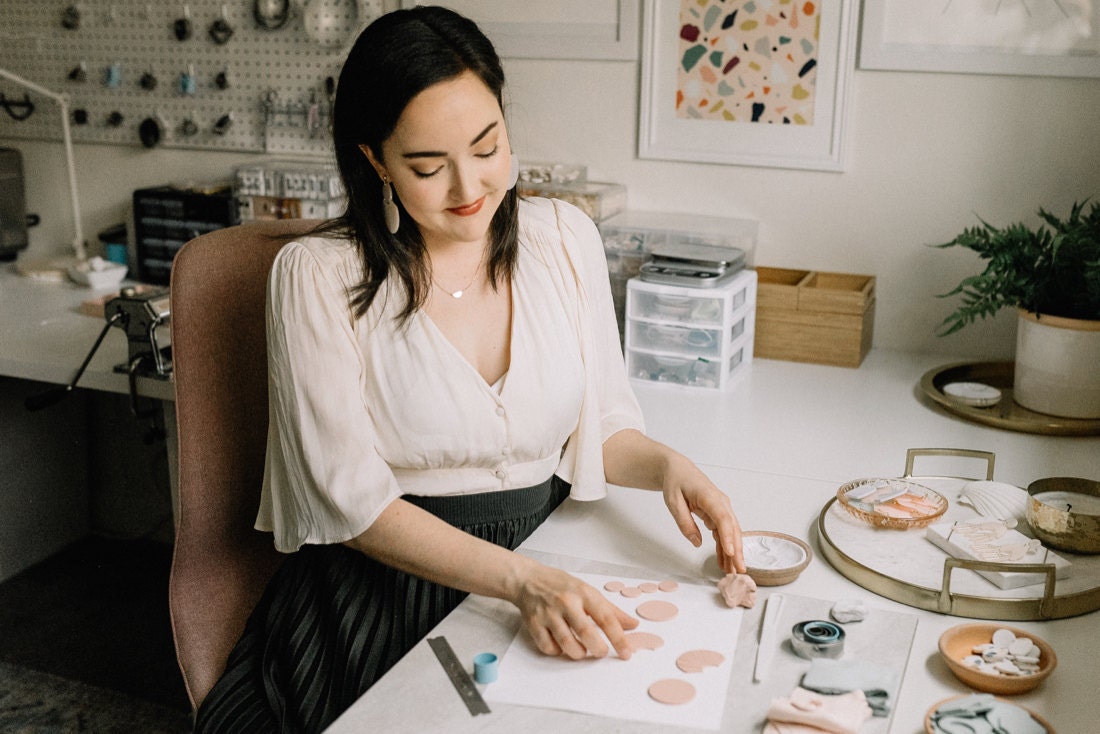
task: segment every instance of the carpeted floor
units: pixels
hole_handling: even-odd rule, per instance
[[[177,709],[146,701],[125,694],[34,670],[0,662],[0,731],[10,734],[67,734],[81,732],[100,734],[183,734],[190,731],[190,715]]]
[[[167,587],[172,549],[163,543],[145,540],[110,540],[91,536],[0,585],[0,732],[185,732],[189,730],[189,706],[175,660],[167,607]]]

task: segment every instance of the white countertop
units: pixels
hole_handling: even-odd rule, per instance
[[[118,290],[97,291],[71,282],[46,282],[18,275],[12,264],[0,265],[0,375],[57,384],[67,384],[75,374],[105,324],[104,319],[83,314],[80,309],[82,303]],[[129,362],[126,336],[121,329],[111,328],[78,384],[79,387],[118,393],[129,393],[128,375],[115,371],[115,366]],[[172,381],[141,377],[138,382],[140,394],[164,400],[174,400],[174,386]]]
[[[1100,437],[1051,437],[1004,431],[965,421],[922,399],[917,383],[926,370],[959,360],[944,356],[873,351],[859,370],[756,359],[747,374],[725,393],[701,392],[660,385],[635,385],[650,435],[688,454],[730,497],[744,529],[781,531],[809,540],[816,554],[811,564],[793,585],[759,590],[757,609],[772,590],[825,600],[862,599],[872,607],[914,614],[919,621],[889,732],[893,734],[918,734],[928,707],[943,699],[970,692],[938,659],[937,639],[945,629],[968,620],[912,608],[868,592],[842,576],[821,557],[813,529],[818,514],[840,484],[858,477],[902,475],[908,448],[962,448],[996,453],[995,479],[1025,487],[1036,478],[1067,475],[1100,478]],[[619,566],[711,583],[719,576],[709,548],[694,549],[679,535],[658,494],[613,487],[605,500],[590,503],[566,502],[521,548],[573,571]],[[390,732],[665,731],[669,728],[538,708],[494,705],[493,714],[471,717],[425,641],[420,643],[329,730],[334,733],[373,730]],[[1032,632],[1053,645],[1060,659],[1056,671],[1037,690],[1013,699],[1045,716],[1060,734],[1092,734],[1100,720],[1100,700],[1094,694],[1099,644],[1095,642],[1100,614],[1052,621],[1006,623]],[[445,635],[462,661],[468,663],[477,652],[504,654],[519,624],[518,612],[504,602],[471,596],[429,636]],[[932,457],[918,459],[914,473],[984,477],[985,467]],[[756,732],[760,723],[739,720],[730,714],[737,696],[762,695],[752,688],[731,690],[723,732]]]

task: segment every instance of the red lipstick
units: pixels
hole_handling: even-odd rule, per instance
[[[448,209],[447,211],[462,217],[471,216],[478,213],[481,209],[485,201],[485,196],[470,204]]]

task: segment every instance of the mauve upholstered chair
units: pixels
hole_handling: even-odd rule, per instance
[[[281,560],[270,535],[253,529],[261,488],[268,420],[265,315],[266,281],[276,253],[287,240],[318,223],[306,220],[256,221],[202,235],[183,246],[174,261],[171,279],[171,331],[178,434],[178,490],[177,525],[169,588],[169,605],[177,658],[192,706],[197,708],[218,679],[250,613]]]

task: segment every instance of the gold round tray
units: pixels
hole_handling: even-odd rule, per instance
[[[902,530],[875,527],[845,511],[835,495],[825,503],[814,526],[820,556],[844,576],[865,589],[903,604],[956,617],[1021,621],[1058,619],[1100,610],[1100,555],[1072,555],[1073,572],[1069,577],[1057,579],[1054,564],[1009,564],[950,557],[925,538],[925,529],[913,528]],[[907,452],[906,469],[902,479],[912,480],[939,493],[948,500],[948,509],[939,521],[950,522],[976,517],[974,510],[956,501],[969,478],[914,475],[911,470],[916,456],[960,456],[987,460],[986,479],[992,479],[995,458],[992,453],[953,449],[911,449]],[[1003,590],[977,573],[983,571],[1028,573],[1040,575],[1041,583]]]
[[[998,428],[1028,433],[1052,435],[1100,435],[1100,419],[1083,419],[1065,418],[1033,412],[1017,404],[1013,397],[1014,362],[961,362],[934,368],[923,375],[920,381],[920,388],[926,396],[949,411],[966,419]],[[1003,396],[997,405],[986,407],[971,406],[945,394],[942,387],[952,382],[977,382],[999,389]]]

